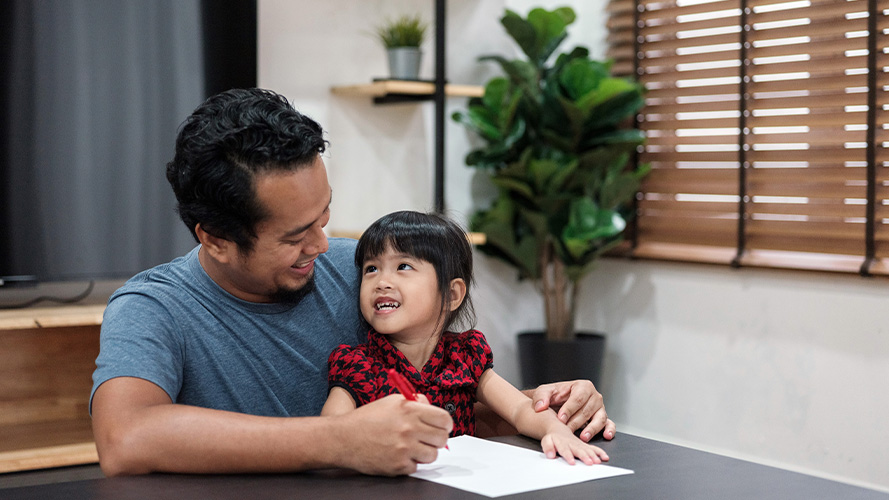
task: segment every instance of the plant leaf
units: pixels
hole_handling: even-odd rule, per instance
[[[498,63],[513,83],[520,86],[526,86],[533,88],[537,86],[538,72],[536,67],[527,61],[519,60],[510,60],[500,56],[493,55],[480,57],[478,61],[494,61]]]
[[[580,259],[587,252],[601,239],[613,237],[621,233],[626,228],[626,222],[620,214],[613,210],[599,208],[594,201],[588,198],[579,198],[571,202],[569,221],[562,233],[562,241],[566,249],[575,260]]]
[[[533,25],[515,12],[506,8],[506,13],[501,19],[501,23],[512,38],[531,61],[537,61],[539,52],[539,47],[537,39],[538,35]]]
[[[565,7],[552,11],[548,11],[542,8],[535,8],[529,12],[527,20],[533,27],[536,33],[536,57],[528,56],[531,60],[536,62],[538,66],[542,66],[558,46],[567,36],[566,27],[575,20],[574,10],[569,7]]]

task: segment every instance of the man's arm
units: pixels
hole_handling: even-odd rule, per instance
[[[415,472],[417,463],[434,462],[438,449],[445,445],[453,423],[446,411],[433,406],[408,401],[399,395],[391,396],[336,417],[308,417],[294,418],[262,417],[175,404],[159,386],[142,379],[120,376],[105,382],[96,391],[92,402],[93,428],[102,469],[109,476],[155,472],[210,473],[292,471],[334,467],[350,468],[368,474],[395,475]]]
[[[535,389],[521,391],[532,399],[535,410],[539,412],[551,408],[558,408],[558,417],[574,431],[586,426],[579,437],[586,442],[601,431],[605,440],[610,440],[615,436],[616,427],[613,421],[607,418],[604,406],[604,399],[589,380],[576,380],[542,385]],[[517,430],[480,402],[475,405],[477,435],[481,437],[516,434]]]
[[[584,441],[588,441],[601,431],[604,439],[609,440],[613,439],[616,429],[614,422],[608,418],[604,405],[604,398],[597,390],[592,382],[588,380],[575,380],[541,385],[536,389],[525,392],[532,400],[536,411],[543,411],[551,407],[558,408],[558,418],[565,423],[574,431],[584,428],[579,437]]]

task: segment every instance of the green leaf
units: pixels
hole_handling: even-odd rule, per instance
[[[530,161],[528,170],[532,180],[536,192],[542,193],[546,191],[546,187],[551,177],[559,170],[560,166],[556,161],[549,159],[542,160],[534,160]]]
[[[579,240],[590,240],[612,236],[621,232],[625,227],[625,222],[621,216],[613,210],[600,208],[594,201],[588,198],[578,198],[572,202],[570,209],[569,224],[564,228],[563,237]]]
[[[560,96],[558,99],[558,103],[568,121],[572,136],[571,138],[572,150],[576,149],[580,141],[584,129],[584,125],[588,120],[588,115],[570,100]]]
[[[591,108],[622,93],[632,93],[637,91],[638,87],[635,83],[619,78],[606,78],[598,81],[595,91],[581,97],[579,105],[584,107]]]
[[[538,35],[533,25],[512,10],[506,9],[506,13],[501,19],[501,23],[509,34],[530,60],[535,61],[538,59],[539,48],[537,40]]]
[[[536,45],[536,57],[528,57],[533,61],[537,62],[538,66],[542,66],[552,53],[567,35],[566,27],[575,20],[574,11],[567,6],[553,11],[548,11],[542,8],[535,8],[529,12],[527,20],[533,26],[537,36]]]
[[[639,189],[640,182],[640,178],[636,172],[624,171],[606,178],[601,187],[600,202],[602,206],[614,208],[615,209],[621,205],[626,203],[634,198]]]
[[[561,164],[559,169],[549,180],[549,184],[547,187],[547,193],[554,194],[560,192],[564,192],[565,185],[568,179],[577,171],[579,164],[579,160],[575,159],[569,162]]]
[[[497,186],[509,192],[523,197],[529,200],[534,200],[534,188],[527,183],[517,179],[499,176],[495,176],[490,180]]]
[[[537,68],[527,61],[519,60],[509,60],[503,57],[494,55],[495,56],[484,56],[479,58],[479,61],[494,61],[498,63],[506,74],[514,84],[531,88],[536,88],[539,75]]]
[[[516,229],[517,209],[508,197],[501,196],[495,201],[490,210],[478,213],[473,218],[470,225],[473,231],[483,232],[486,236],[486,243],[480,247],[484,251],[508,262],[519,270],[520,277],[535,279],[539,278],[539,270],[537,258],[537,243],[534,237],[530,235],[521,235]]]
[[[574,101],[578,101],[599,89],[601,83],[608,78],[608,74],[602,69],[601,64],[597,64],[593,61],[586,59],[573,59],[564,66],[559,76],[559,83],[565,91],[567,97]]]
[[[530,230],[537,240],[535,248],[535,252],[540,250],[538,249],[542,246],[543,242],[549,233],[548,230],[549,225],[546,215],[537,210],[533,210],[519,206],[518,211]]]
[[[587,60],[589,57],[589,50],[585,47],[579,46],[574,48],[571,52],[559,54],[551,70],[555,74],[560,74],[567,63],[575,59],[580,59]]]
[[[618,129],[597,134],[591,134],[584,143],[585,147],[593,148],[591,147],[605,146],[620,147],[629,151],[634,150],[636,146],[643,144],[645,141],[645,133],[637,129],[628,128],[626,129]]]
[[[497,118],[491,115],[491,113],[488,109],[478,106],[471,106],[465,116],[466,120],[464,122],[471,126],[474,130],[485,138],[491,141],[498,141],[503,137],[497,122]]]
[[[483,105],[491,110],[492,114],[498,114],[502,108],[503,102],[510,90],[510,82],[504,78],[494,78],[489,81],[485,87],[482,99]]]
[[[590,109],[588,115],[589,119],[586,125],[587,129],[599,129],[617,125],[631,117],[644,106],[644,99],[641,89],[638,88],[631,91],[618,93],[595,105]]]
[[[573,137],[566,133],[547,129],[542,129],[540,132],[542,137],[551,145],[556,148],[566,151],[572,151],[576,148],[572,141]]]
[[[593,201],[587,198],[581,198],[574,201],[571,205],[569,221],[562,234],[562,241],[567,251],[574,259],[579,260],[601,239],[613,237],[621,233],[626,228],[626,222],[616,211],[599,208]]]

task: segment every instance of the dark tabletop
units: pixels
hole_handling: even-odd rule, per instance
[[[612,442],[602,441],[597,442],[609,455],[613,465],[634,470],[634,474],[508,496],[499,498],[546,499],[716,499],[889,499],[889,494],[652,440],[626,434],[619,434]],[[262,475],[211,475],[207,476],[162,474],[135,477],[91,479],[5,489],[0,489],[0,500],[34,499],[51,500],[203,499],[331,499],[358,498],[369,500],[430,498],[446,500],[485,497],[434,483],[409,477],[387,478],[366,476],[345,471],[320,471],[307,473]],[[539,450],[537,441],[515,436],[495,440]]]

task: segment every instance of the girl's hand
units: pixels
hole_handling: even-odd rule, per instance
[[[562,456],[571,466],[575,464],[575,458],[588,465],[600,464],[601,462],[610,460],[605,451],[598,447],[584,442],[575,436],[566,426],[561,429],[553,432],[547,433],[541,440],[542,449],[547,458],[555,459],[557,454]]]

